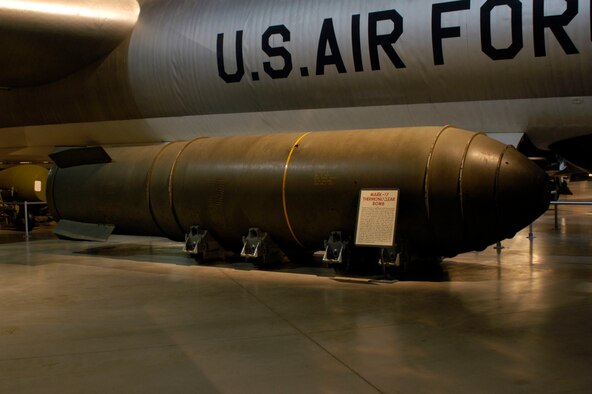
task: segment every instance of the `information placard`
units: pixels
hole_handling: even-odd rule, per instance
[[[386,248],[393,247],[395,240],[395,233],[399,194],[399,189],[363,189],[360,193],[359,205],[357,219],[355,239],[355,244],[358,246],[381,247]]]

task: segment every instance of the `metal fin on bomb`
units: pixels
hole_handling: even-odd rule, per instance
[[[88,164],[95,164],[108,163],[112,161],[111,158],[102,146],[90,146],[88,147],[66,148],[59,148],[49,155],[50,157],[59,168],[66,168]]]
[[[96,224],[79,222],[68,220],[60,220],[54,232],[54,234],[60,238],[65,239],[93,241],[106,241],[116,227],[114,225],[106,224]]]

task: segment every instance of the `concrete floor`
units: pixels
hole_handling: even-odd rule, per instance
[[[139,392],[258,393],[368,392],[409,393],[457,392],[486,393],[511,392],[592,393],[592,209],[588,207],[561,207],[560,212],[561,231],[554,231],[552,211],[534,223],[536,237],[532,243],[526,238],[527,229],[504,243],[505,250],[465,254],[445,261],[440,279],[399,282],[337,278],[326,268],[290,266],[275,272],[254,270],[248,263],[195,266],[179,251],[180,245],[163,239],[115,236],[107,243],[71,242],[54,239],[47,229],[36,229],[27,243],[20,234],[0,230],[0,393],[24,393]],[[583,183],[572,185],[577,198],[592,200],[592,184]]]

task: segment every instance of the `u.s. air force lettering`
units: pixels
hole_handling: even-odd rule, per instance
[[[219,77],[227,83],[242,82],[247,70],[261,68],[270,79],[284,79],[290,77],[296,69],[300,77],[323,76],[330,68],[341,74],[352,72],[379,71],[387,68],[402,69],[409,67],[409,63],[398,49],[406,41],[411,44],[420,38],[407,33],[408,27],[420,21],[417,15],[423,13],[429,14],[431,37],[432,60],[434,67],[446,64],[445,43],[449,40],[457,39],[469,34],[477,34],[481,53],[492,61],[508,60],[513,59],[525,49],[525,41],[531,39],[532,57],[547,57],[549,41],[554,40],[560,47],[564,55],[576,55],[580,52],[569,33],[570,26],[578,15],[585,11],[579,0],[554,0],[551,7],[545,0],[522,1],[518,0],[491,0],[483,1],[458,0],[430,4],[426,2],[415,2],[413,8],[376,10],[365,14],[352,14],[348,21],[342,16],[319,19],[320,32],[316,39],[316,45],[307,44],[307,48],[317,48],[314,64],[299,64],[290,48],[299,44],[294,42],[296,33],[301,34],[302,24],[291,26],[288,22],[267,27],[261,35],[259,44],[245,40],[246,30],[237,30],[232,33],[218,33],[216,39],[217,68]],[[244,52],[246,48],[260,48],[262,55],[270,58],[259,65],[254,64],[246,68]],[[464,14],[478,10],[478,17],[471,17],[470,23],[479,24],[478,29],[466,31],[457,18],[469,18]],[[337,24],[343,26],[346,22],[350,25],[347,37],[341,37]],[[250,76],[251,81],[259,81],[262,77],[259,71],[251,71]],[[233,42],[230,52],[226,41]],[[592,15],[586,15],[589,22]],[[451,22],[456,17],[458,22]]]

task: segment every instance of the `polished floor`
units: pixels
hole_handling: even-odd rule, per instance
[[[197,266],[181,254],[180,245],[163,239],[115,236],[107,243],[73,242],[54,239],[48,229],[36,229],[27,242],[21,233],[0,230],[0,393],[342,393],[592,393],[592,207],[560,207],[559,230],[555,230],[552,210],[534,224],[535,238],[530,242],[527,229],[503,243],[504,249],[466,254],[444,261],[442,274],[421,280],[383,281],[372,278],[338,278],[328,268],[288,266],[274,271],[259,271],[244,263]],[[592,200],[592,182],[572,184],[576,199]]]

